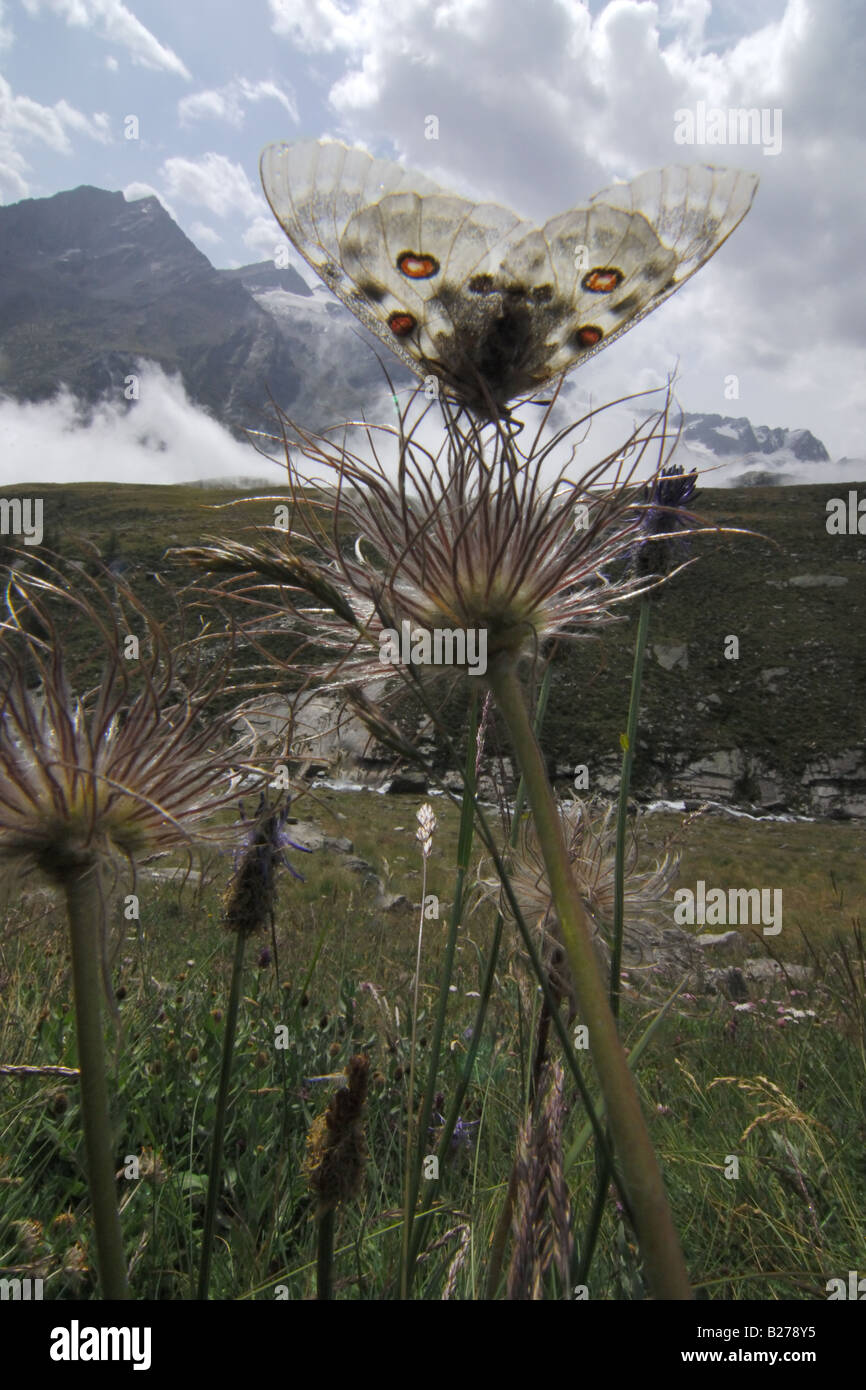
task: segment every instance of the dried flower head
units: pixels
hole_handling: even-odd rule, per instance
[[[309,434],[283,419],[287,463],[294,508],[287,530],[271,529],[249,545],[229,540],[179,553],[203,568],[235,576],[221,581],[220,594],[233,594],[251,616],[245,627],[250,636],[285,631],[288,608],[295,635],[316,649],[307,668],[318,683],[344,687],[403,674],[402,667],[459,670],[480,675],[498,656],[534,655],[547,637],[584,634],[613,619],[612,607],[646,587],[647,579],[630,575],[611,580],[606,571],[632,553],[641,528],[639,472],[654,474],[663,460],[667,410],[635,429],[623,446],[573,480],[569,471],[577,445],[565,467],[554,469],[552,456],[566,449],[569,434],[591,421],[594,411],[542,444],[540,430],[524,450],[514,425],[498,421],[482,426],[443,407],[444,443],[431,450],[420,438],[426,413],[409,425],[410,404],[397,427],[366,428],[365,451]],[[313,460],[337,480],[328,490],[298,472],[294,454]],[[297,670],[300,647],[291,659]]]
[[[226,717],[202,721],[219,686],[218,680],[178,693],[176,661],[157,624],[138,609],[150,654],[132,662],[124,659],[124,641],[112,604],[92,585],[89,595],[62,586],[62,576],[45,563],[35,575],[12,574],[7,591],[7,619],[0,624],[0,861],[34,864],[55,880],[117,854],[130,858],[188,841],[215,812],[233,800],[244,763],[238,745],[229,746],[230,723]],[[74,694],[61,627],[73,614],[78,634],[83,624],[105,665],[98,687]]]

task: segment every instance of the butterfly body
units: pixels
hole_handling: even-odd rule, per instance
[[[556,216],[539,229],[496,203],[477,204],[444,191],[424,176],[333,141],[268,146],[261,158],[262,183],[273,212],[296,248],[357,317],[419,377],[434,376],[459,403],[492,414],[602,349],[665,300],[719,248],[749,210],[758,180],[750,174],[706,166],[670,167],[603,191],[586,204]]]

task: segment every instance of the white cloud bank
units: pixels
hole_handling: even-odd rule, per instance
[[[250,444],[241,442],[188,397],[179,378],[166,376],[156,364],[140,363],[140,399],[129,408],[115,400],[88,409],[65,388],[50,401],[33,404],[0,399],[0,488],[23,484],[91,482],[166,485],[216,479],[258,488],[265,479],[276,490],[286,482],[284,465],[270,462]],[[604,455],[619,448],[639,418],[661,402],[656,396],[597,415],[570,471],[575,478]],[[781,474],[787,483],[866,483],[865,460],[806,464],[788,458],[764,459],[756,456],[749,468]],[[699,466],[703,487],[736,486],[745,468],[741,460],[719,463],[695,450],[683,449],[676,459],[687,468]],[[442,434],[434,419],[428,419],[417,438],[435,452]],[[390,419],[390,397],[385,394],[380,410],[372,410],[370,419]],[[542,412],[528,406],[525,415],[527,428],[534,432]],[[575,419],[582,411],[577,400],[565,394],[566,414]],[[566,462],[566,449],[558,450],[551,459],[550,475]],[[352,444],[363,457],[369,453],[364,438],[356,433]],[[334,482],[333,474],[322,468],[310,470],[324,482]],[[583,438],[582,428],[573,438]]]
[[[67,389],[50,401],[36,404],[0,400],[0,487],[32,483],[103,482],[170,484],[192,482],[203,479],[262,479],[270,476],[277,487],[282,475],[250,445],[240,442],[188,398],[179,378],[169,378],[154,364],[140,364],[140,399],[129,409],[115,401],[99,405],[89,414]]]

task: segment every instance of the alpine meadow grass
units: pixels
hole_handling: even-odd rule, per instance
[[[863,936],[854,906],[865,887],[858,827],[761,824],[714,815],[634,814],[629,780],[639,732],[648,626],[669,602],[683,603],[701,562],[691,476],[669,472],[667,404],[599,467],[558,473],[541,438],[445,412],[441,449],[431,449],[407,415],[356,448],[299,432],[288,447],[287,524],[238,533],[239,506],[219,513],[228,535],[182,547],[197,572],[176,619],[153,620],[132,589],[88,558],[73,568],[36,550],[8,565],[6,615],[0,637],[0,838],[5,916],[0,942],[2,1122],[0,1266],[43,1281],[49,1298],[365,1300],[819,1298],[862,1246],[864,1198],[859,1097],[865,1056]],[[568,643],[591,634],[602,651],[635,634],[615,617],[632,606],[640,613],[618,797],[555,793],[545,735],[550,683]],[[786,921],[797,919],[797,950],[743,930],[737,957],[716,971],[702,965],[628,964],[634,934],[670,932],[676,881],[750,882],[785,874]],[[299,711],[312,694],[371,741],[379,771],[399,769],[409,791],[390,797],[344,786],[324,753],[299,738]],[[436,659],[435,633],[484,634],[486,669]],[[789,848],[803,832],[834,857],[838,883]],[[383,633],[408,623],[410,662],[382,661]],[[332,490],[300,472],[300,458],[332,473]],[[424,713],[423,735],[404,712],[410,698]]]

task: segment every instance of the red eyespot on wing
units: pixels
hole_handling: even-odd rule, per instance
[[[415,253],[411,251],[404,251],[398,257],[396,263],[397,268],[401,273],[409,278],[418,280],[430,278],[439,272],[440,267],[438,261],[432,256],[421,253]]]
[[[388,325],[394,335],[398,337],[406,337],[415,327],[417,322],[414,316],[409,313],[402,311],[395,311],[388,317]]]
[[[585,326],[578,329],[574,334],[572,340],[575,346],[581,349],[586,349],[594,346],[602,340],[603,336],[602,330],[595,326]]]
[[[615,267],[593,268],[582,279],[581,286],[584,290],[594,293],[609,293],[617,288],[624,278],[623,273]]]

